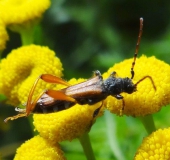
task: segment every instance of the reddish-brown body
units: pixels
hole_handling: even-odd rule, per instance
[[[104,85],[102,76],[101,76],[99,71],[96,71],[96,76],[84,82],[71,86],[65,88],[57,91],[65,94],[65,95],[70,97],[74,99],[76,101],[62,100],[53,98],[46,94],[43,94],[37,102],[32,112],[40,113],[44,112],[48,113],[51,112],[60,111],[69,108],[77,103],[83,105],[83,104],[87,104],[91,105],[96,103],[106,98],[107,96],[108,95],[103,92],[104,90]]]

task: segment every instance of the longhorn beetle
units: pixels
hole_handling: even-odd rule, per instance
[[[12,117],[9,117],[4,120],[6,122],[9,120],[13,120],[22,117],[27,116],[31,113],[49,113],[64,110],[71,107],[77,103],[81,105],[87,104],[91,105],[104,100],[107,96],[111,95],[117,99],[123,99],[121,93],[125,92],[126,93],[131,94],[137,90],[137,85],[141,82],[147,78],[149,78],[155,90],[156,90],[152,77],[148,75],[145,76],[136,83],[134,84],[132,80],[134,76],[134,68],[139,48],[139,46],[143,29],[143,18],[140,18],[140,28],[136,46],[134,57],[132,64],[131,71],[131,78],[126,77],[124,78],[116,77],[116,72],[111,73],[111,74],[108,78],[104,80],[101,74],[98,70],[94,72],[95,76],[81,83],[75,85],[71,85],[62,79],[52,75],[48,74],[43,74],[38,77],[34,83],[30,91],[26,105],[26,109],[15,108],[17,109],[14,109],[20,113]],[[32,98],[37,84],[40,79],[46,82],[51,83],[61,84],[67,86],[66,88],[59,90],[45,90],[41,93],[33,100]],[[94,111],[93,118],[97,115],[101,107],[101,106]],[[123,108],[124,106],[124,100],[123,102]]]

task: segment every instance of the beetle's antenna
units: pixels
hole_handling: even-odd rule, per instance
[[[138,38],[135,51],[134,57],[134,61],[132,62],[131,73],[132,77],[130,78],[133,79],[135,73],[134,72],[134,68],[136,59],[139,49],[139,47],[141,39],[143,28],[143,18],[140,18],[140,26]]]

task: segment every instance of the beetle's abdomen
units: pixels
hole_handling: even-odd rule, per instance
[[[45,94],[44,94],[38,101],[33,111],[31,112],[36,113],[51,113],[61,111],[69,108],[73,106],[74,105],[76,104],[73,102],[66,101],[56,100],[53,98]]]

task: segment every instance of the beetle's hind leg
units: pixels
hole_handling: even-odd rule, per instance
[[[26,117],[27,115],[27,113],[20,113],[20,114],[10,117],[9,117],[4,120],[5,124],[8,120],[13,120],[17,119],[21,117]]]
[[[99,113],[101,108],[102,108],[103,104],[103,100],[102,103],[99,108],[96,109],[93,113],[93,119],[95,119]]]
[[[114,97],[119,100],[122,100],[122,108],[120,110],[119,115],[122,116],[123,116],[123,112],[125,107],[125,103],[124,98],[122,95],[118,94],[119,95],[115,95]]]
[[[100,106],[101,107],[97,107],[99,108],[95,109],[93,113],[91,122],[89,126],[89,132],[92,126],[95,122],[96,121],[96,117],[97,117],[103,105],[103,100],[102,103]]]
[[[122,116],[123,116],[123,112],[125,107],[125,102],[123,98],[122,100],[122,106],[119,112],[119,115]]]

